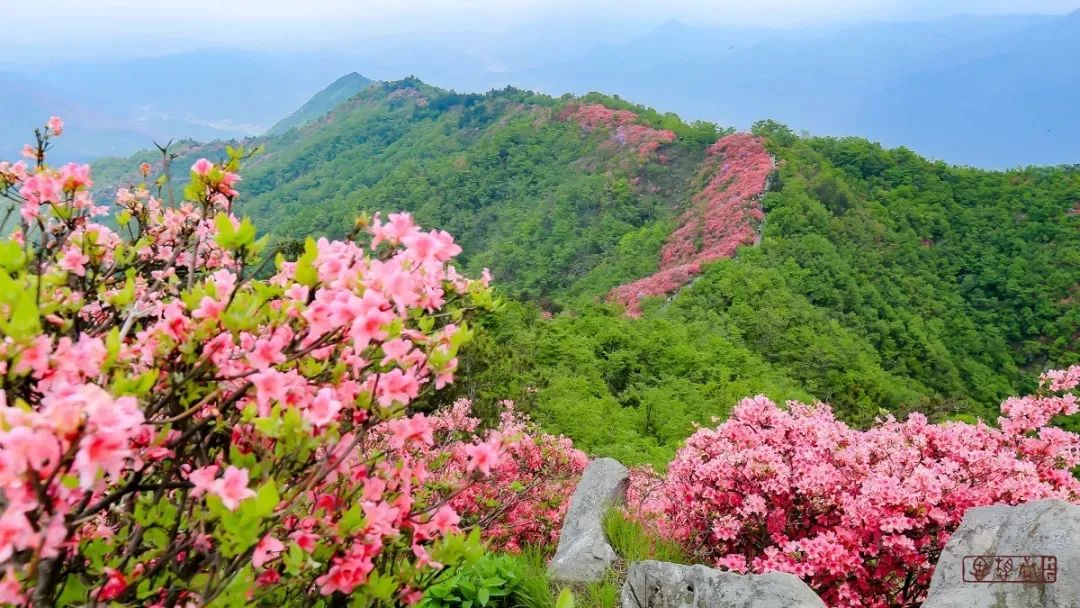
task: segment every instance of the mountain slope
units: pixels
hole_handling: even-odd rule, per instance
[[[340,78],[314,96],[296,111],[278,122],[267,133],[272,135],[282,133],[290,129],[305,125],[326,115],[337,106],[370,85],[372,81],[355,72],[352,72]]]
[[[644,298],[639,319],[627,319],[622,307],[605,304],[611,290],[665,269],[664,243],[681,242],[678,226],[691,226],[693,251],[702,251],[719,234],[743,235],[722,215],[696,223],[678,219],[702,201],[735,196],[723,169],[739,157],[707,153],[728,132],[600,95],[557,99],[514,89],[464,96],[409,79],[371,85],[316,122],[276,135],[243,141],[267,150],[247,163],[240,212],[252,216],[287,252],[296,250],[295,239],[309,235],[344,236],[362,212],[408,210],[423,224],[449,230],[463,247],[464,267],[474,274],[488,266],[509,303],[461,362],[470,373],[444,397],[469,396],[483,406],[510,397],[552,429],[567,433],[590,451],[661,464],[696,422],[707,422],[747,394],[830,401],[847,420],[863,424],[884,408],[897,413],[917,409],[936,417],[984,415],[1004,396],[1025,391],[1044,368],[1076,361],[1080,323],[1076,277],[1080,275],[1080,172],[1066,168],[989,172],[931,163],[904,149],[886,150],[862,139],[800,138],[778,123],[760,123],[754,133],[778,161],[767,193],[748,192],[738,204],[765,214],[758,246],[722,248],[736,257],[709,256],[696,279],[664,299]],[[174,165],[182,170],[200,156],[220,157],[223,143],[189,145]],[[150,154],[125,161],[132,168]]]

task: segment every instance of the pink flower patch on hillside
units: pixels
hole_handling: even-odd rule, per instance
[[[657,153],[661,145],[675,142],[676,134],[669,130],[656,129],[637,123],[638,114],[627,110],[614,110],[600,104],[575,104],[570,106],[559,115],[560,119],[576,121],[587,133],[600,129],[611,130],[609,141],[618,145],[637,150],[639,160],[644,162],[654,157],[664,163],[664,156]]]
[[[706,186],[693,198],[691,206],[678,220],[678,227],[670,236],[662,251],[659,271],[651,276],[613,289],[608,300],[623,303],[632,317],[640,314],[639,301],[645,297],[671,293],[687,283],[700,272],[701,264],[732,256],[740,245],[755,243],[757,228],[765,215],[759,202],[774,161],[765,149],[763,140],[750,134],[738,133],[724,137],[709,148],[703,171],[713,175]]]

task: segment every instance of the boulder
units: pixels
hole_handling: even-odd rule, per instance
[[[937,563],[923,608],[1080,608],[1080,507],[1061,500],[1042,500],[1016,506],[998,505],[968,509],[961,524],[949,540]]]
[[[690,566],[654,561],[643,561],[632,564],[621,591],[621,608],[825,608],[825,604],[802,580],[788,573],[775,572],[757,575],[744,575],[712,569],[702,565]]]
[[[603,530],[603,520],[608,508],[624,500],[628,481],[628,470],[616,460],[608,458],[600,458],[589,464],[571,498],[562,529],[556,553],[548,568],[550,577],[557,582],[592,582],[601,580],[617,556],[608,543]]]

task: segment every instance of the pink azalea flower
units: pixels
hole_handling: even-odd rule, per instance
[[[281,542],[272,536],[268,535],[262,538],[258,543],[253,553],[252,564],[257,568],[261,568],[266,563],[275,559],[285,548]]]
[[[13,567],[8,566],[4,577],[0,582],[0,604],[18,606],[26,603],[26,597],[17,578]]]
[[[370,572],[375,568],[370,556],[341,556],[334,558],[333,564],[328,573],[317,578],[315,583],[319,585],[319,590],[322,595],[330,595],[336,591],[347,595],[352,593],[355,588],[366,583]]]
[[[255,496],[255,492],[248,487],[249,479],[247,470],[230,465],[226,469],[222,477],[214,482],[212,492],[221,499],[225,507],[230,510],[235,510],[241,501]]]
[[[200,158],[192,165],[191,170],[198,175],[205,176],[209,174],[213,167],[213,163],[204,158]]]
[[[256,341],[252,350],[247,356],[248,362],[256,369],[266,369],[278,364],[286,362],[286,358],[283,351],[288,341],[284,334],[280,333],[268,339],[260,339]]]
[[[105,567],[106,581],[98,591],[96,599],[103,602],[115,599],[121,595],[127,588],[127,581],[122,573],[110,567]]]
[[[316,427],[322,427],[331,423],[335,418],[341,408],[341,404],[334,396],[334,392],[329,388],[323,388],[318,391],[316,396],[303,411],[303,418]]]
[[[50,130],[53,136],[59,136],[63,133],[64,123],[60,118],[56,116],[51,116],[47,124],[48,129]]]
[[[68,248],[64,252],[60,260],[60,267],[80,277],[85,276],[86,269],[84,265],[89,261],[89,257],[84,254],[78,249]]]
[[[315,549],[319,539],[318,535],[309,532],[301,531],[296,531],[290,534],[290,539],[297,543],[300,548],[306,552],[311,553]]]
[[[32,372],[39,377],[44,376],[47,372],[49,368],[49,354],[52,348],[52,343],[48,336],[43,335],[35,338],[33,342],[22,350],[16,363],[13,368],[14,373],[21,373]]]
[[[112,479],[116,481],[120,478],[124,465],[131,453],[128,443],[124,437],[115,433],[93,433],[84,436],[80,442],[78,451],[74,460],[73,467],[78,474],[80,486],[85,489],[92,487],[96,481],[98,473],[102,471]]]
[[[212,297],[207,295],[202,297],[198,308],[192,312],[191,317],[199,319],[218,319],[225,310],[225,302],[219,301]]]
[[[8,506],[0,518],[0,562],[7,562],[16,551],[21,551],[36,546],[39,540],[38,536],[26,515],[19,509],[13,506]]]
[[[432,517],[430,521],[431,526],[441,534],[446,534],[452,531],[460,521],[460,516],[448,505],[443,505]]]
[[[91,172],[89,165],[80,165],[73,163],[68,163],[61,168],[58,177],[62,189],[69,192],[92,187],[93,183],[90,177]]]
[[[478,470],[484,476],[490,475],[492,468],[498,464],[499,460],[499,454],[498,450],[486,442],[468,446],[464,450],[468,458],[467,469],[470,473]]]
[[[408,354],[413,348],[412,342],[398,338],[384,342],[382,345],[384,356],[380,364],[386,366],[396,362],[402,362]]]
[[[193,470],[186,477],[194,486],[191,492],[192,497],[198,497],[206,493],[213,492],[215,488],[214,483],[218,472],[220,468],[218,465],[210,465]]]
[[[400,448],[412,442],[417,442],[429,446],[434,443],[433,434],[433,429],[428,418],[421,413],[408,418],[400,418],[389,421],[388,425],[391,435],[390,446]]]
[[[406,586],[401,589],[399,596],[403,604],[407,606],[418,604],[423,597],[423,591]]]
[[[419,384],[414,369],[404,371],[396,368],[380,376],[377,388],[377,401],[382,406],[387,407],[396,402],[407,404],[419,394]]]

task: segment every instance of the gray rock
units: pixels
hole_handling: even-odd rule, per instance
[[[1061,500],[1041,500],[1017,506],[999,505],[968,509],[957,532],[951,537],[938,561],[923,608],[1080,608],[1080,507]],[[1006,583],[1000,580],[1004,573]]]
[[[712,569],[702,565],[690,566],[654,561],[645,561],[632,564],[622,588],[621,608],[825,608],[825,604],[803,581],[791,574],[775,572],[758,575],[744,575]]]
[[[617,556],[605,538],[602,522],[607,510],[624,499],[628,480],[628,470],[614,459],[600,458],[589,464],[571,498],[556,553],[548,568],[549,575],[553,580],[561,582],[591,582],[600,580]]]

